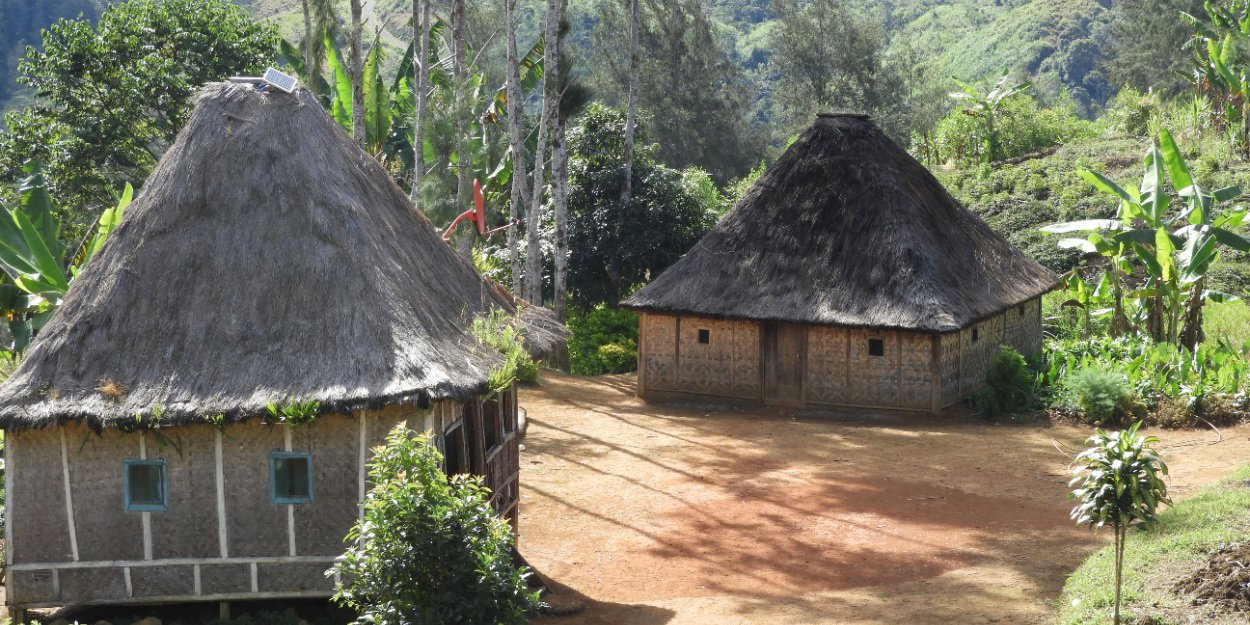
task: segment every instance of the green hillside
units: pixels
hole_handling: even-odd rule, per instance
[[[1066,87],[1081,107],[1104,102],[1112,94],[1097,68],[1104,42],[1110,0],[869,0],[868,9],[884,24],[891,39],[891,52],[909,49],[928,64],[926,74],[936,78],[953,76],[982,83],[1005,69],[1035,78],[1042,100],[1055,97]],[[26,44],[37,44],[39,31],[60,17],[95,16],[102,0],[0,0],[0,108],[14,108],[6,103],[18,89],[12,74]],[[723,40],[738,61],[749,70],[762,68],[768,60],[768,37],[774,18],[767,0],[710,0],[706,7],[720,26]],[[411,4],[406,0],[375,0],[365,4],[366,39],[380,27],[388,48],[398,47],[403,40]],[[299,39],[303,28],[299,0],[235,0],[255,16],[275,22],[287,39]],[[524,13],[536,28],[542,12],[538,2],[522,2],[533,6]],[[340,0],[341,21],[349,16],[347,0]],[[581,23],[574,28],[589,29],[594,24]]]

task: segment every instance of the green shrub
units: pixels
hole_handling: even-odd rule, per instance
[[[527,571],[512,561],[513,536],[509,525],[497,517],[489,502],[489,493],[478,476],[458,475],[448,478],[441,469],[443,457],[426,436],[409,432],[403,423],[390,432],[385,445],[377,450],[369,466],[371,488],[364,502],[362,518],[345,539],[350,546],[327,574],[338,574],[343,582],[336,588],[335,601],[358,612],[360,625],[521,624],[537,610],[538,597],[526,588]]]
[[[1090,366],[1071,373],[1065,377],[1062,391],[1066,405],[1070,409],[1081,412],[1087,422],[1096,425],[1119,422],[1125,415],[1131,414],[1133,409],[1132,394],[1127,379],[1118,372]]]
[[[1002,345],[992,361],[986,376],[986,387],[972,398],[977,412],[984,416],[991,417],[1031,407],[1036,399],[1034,384],[1035,376],[1029,369],[1023,356],[1011,346]]]
[[[1005,100],[1000,106],[995,121],[997,128],[1002,158],[1020,156],[1053,147],[1071,141],[1095,136],[1096,132],[1092,122],[1080,119],[1070,99],[1053,108],[1041,108],[1032,97],[1021,95]],[[956,108],[938,123],[930,140],[923,146],[913,146],[913,151],[921,151],[922,147],[930,152],[935,152],[939,160],[969,164],[981,161],[984,148],[982,121],[968,115],[960,108]]]
[[[596,354],[598,361],[607,372],[616,373],[634,371],[637,367],[637,348],[636,344],[622,345],[615,342],[597,347]]]
[[[630,372],[635,370],[637,365],[638,315],[632,311],[600,304],[590,309],[570,308],[567,325],[571,332],[568,344],[571,373],[579,375],[598,375]]]

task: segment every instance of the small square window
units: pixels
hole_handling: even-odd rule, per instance
[[[698,342],[701,344],[708,344],[710,341],[710,331],[707,329],[698,329]]]
[[[870,356],[884,356],[884,343],[883,339],[877,338],[870,338],[868,341],[868,351]]]
[[[271,499],[276,504],[300,504],[312,502],[312,484],[311,455],[307,453],[289,452],[271,452],[270,457],[271,481]]]
[[[167,485],[165,460],[124,460],[125,501],[127,510],[148,511],[162,511],[167,509]]]
[[[972,336],[971,338],[972,342],[977,342],[979,338],[979,329],[977,328],[973,328],[972,331]]]

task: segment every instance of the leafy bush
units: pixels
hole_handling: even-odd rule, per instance
[[[1061,393],[1067,408],[1081,412],[1085,420],[1095,425],[1118,422],[1132,410],[1131,393],[1127,380],[1117,372],[1095,367],[1091,367],[1078,370],[1068,375],[1064,380]]]
[[[1117,134],[1143,137],[1152,134],[1151,125],[1157,123],[1162,111],[1162,106],[1158,95],[1154,93],[1143,93],[1131,87],[1125,87],[1109,102],[1099,122],[1108,134]]]
[[[986,376],[986,388],[972,397],[978,413],[990,417],[1030,407],[1036,399],[1034,384],[1035,376],[1029,369],[1023,356],[1011,346],[1002,345],[992,361]]]
[[[1075,140],[1094,137],[1096,133],[1093,123],[1079,118],[1070,99],[1053,108],[1041,108],[1032,97],[1022,95],[1002,101],[996,116],[997,137],[1001,158],[1010,158],[1035,152]],[[957,108],[939,122],[927,147],[939,160],[973,163],[983,160],[985,145],[981,121]]]
[[[476,317],[473,322],[473,334],[484,344],[499,351],[504,357],[504,362],[489,373],[489,385],[494,390],[504,390],[514,382],[536,383],[538,376],[538,365],[529,354],[524,345],[524,330],[518,319],[497,308],[493,308],[488,315]]]
[[[570,309],[567,325],[572,334],[568,342],[571,373],[579,375],[599,375],[634,371],[637,367],[638,315],[632,311],[600,304],[588,309],[574,307]]]
[[[344,539],[351,545],[327,574],[339,573],[342,583],[336,588],[335,601],[360,613],[357,623],[373,625],[456,624],[521,624],[536,611],[538,598],[526,588],[527,571],[515,564],[512,557],[513,535],[507,523],[497,518],[489,502],[489,493],[478,476],[458,475],[448,478],[441,469],[442,456],[426,435],[411,433],[403,423],[390,432],[385,445],[377,450],[369,466],[371,489],[365,499],[363,517]]]

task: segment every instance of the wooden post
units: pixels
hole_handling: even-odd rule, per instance
[[[12,625],[25,625],[27,622],[27,610],[23,608],[13,608],[9,608],[10,620]]]
[[[224,601],[219,602],[219,620],[226,621],[230,620],[231,609],[230,608],[230,602]]]

